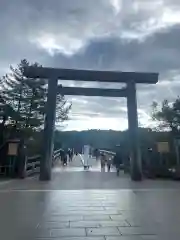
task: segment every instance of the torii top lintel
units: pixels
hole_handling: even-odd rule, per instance
[[[63,69],[59,68],[39,67],[28,67],[24,69],[24,74],[26,77],[35,78],[53,79],[55,78],[65,80],[87,81],[95,82],[109,82],[122,83],[122,82],[126,83],[132,81],[136,83],[155,84],[158,82],[158,73],[154,73],[132,72],[128,72],[106,71],[85,70],[75,69]]]

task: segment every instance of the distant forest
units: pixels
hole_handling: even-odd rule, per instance
[[[88,130],[86,131],[66,131],[62,132],[56,131],[55,134],[55,144],[58,148],[60,146],[64,148],[74,148],[80,151],[81,150],[83,145],[88,144],[92,146],[93,148],[97,148],[111,150],[115,150],[116,146],[120,144],[122,147],[126,147],[128,142],[128,132],[126,131],[101,130]],[[171,136],[170,132],[160,132],[145,128],[139,128],[139,138],[141,147],[152,147],[156,142],[163,141],[167,141],[171,140]]]

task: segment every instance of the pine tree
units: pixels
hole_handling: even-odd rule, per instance
[[[1,80],[3,98],[6,103],[16,114],[14,114],[10,117],[16,122],[16,127],[22,130],[34,130],[42,127],[44,122],[45,109],[46,105],[47,95],[47,81],[43,79],[38,79],[28,78],[23,75],[24,68],[28,66],[41,66],[37,63],[31,64],[26,60],[24,58],[16,68],[10,67],[11,73],[5,75]],[[59,94],[57,96],[57,104],[56,119],[61,122],[67,120],[69,111],[71,107],[71,104],[68,104],[64,97]]]
[[[5,101],[5,97],[3,93],[3,91],[1,91],[0,100],[0,124],[1,122],[4,126],[5,124],[5,123],[11,119],[18,118],[18,115],[16,111],[14,111],[14,109]],[[0,84],[2,87],[1,78],[0,80]]]
[[[56,123],[60,124],[60,123],[65,121],[68,120],[68,114],[71,108],[72,104],[70,102],[66,101],[64,96],[63,96],[59,93],[57,94],[56,109]]]

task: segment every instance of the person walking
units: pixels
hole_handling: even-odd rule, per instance
[[[60,153],[62,165],[64,166],[67,165],[67,153],[62,149]]]
[[[114,164],[116,168],[117,176],[119,176],[120,171],[120,167],[122,163],[122,157],[121,150],[118,150],[116,153],[115,157],[114,158]]]
[[[69,163],[70,161],[70,148],[68,148],[67,152],[68,158]]]
[[[71,149],[70,154],[70,161],[72,162],[74,154],[73,151],[73,149]]]
[[[108,156],[107,163],[107,168],[108,172],[110,172],[112,163],[112,158]]]
[[[99,150],[97,149],[95,149],[94,154],[96,158],[96,161],[98,161],[99,155]]]
[[[104,153],[101,153],[101,160],[100,158],[101,164],[101,172],[105,172],[105,170],[106,158]]]

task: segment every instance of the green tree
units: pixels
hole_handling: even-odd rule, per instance
[[[175,101],[170,103],[168,100],[164,100],[161,104],[156,103],[158,102],[153,102],[152,107],[152,119],[158,122],[158,128],[162,130],[168,130],[168,129],[172,131],[172,133],[176,134],[179,132],[180,128],[180,98],[178,97]]]
[[[37,63],[31,64],[25,59],[20,62],[21,63],[16,67],[18,68],[10,67],[10,73],[3,76],[1,80],[2,92],[4,101],[16,114],[9,116],[14,120],[18,129],[23,130],[30,132],[41,128],[44,122],[44,118],[46,105],[47,95],[47,81],[43,79],[26,78],[23,74],[25,67],[32,66],[36,67],[41,65]],[[63,121],[67,119],[70,108],[71,108],[71,104],[66,101],[64,97],[59,94],[57,96],[57,106],[56,119],[59,121]]]
[[[0,121],[4,126],[5,124],[9,119],[15,118],[19,117],[16,115],[18,115],[16,111],[14,111],[14,109],[7,103],[6,102],[1,94],[0,99]]]

